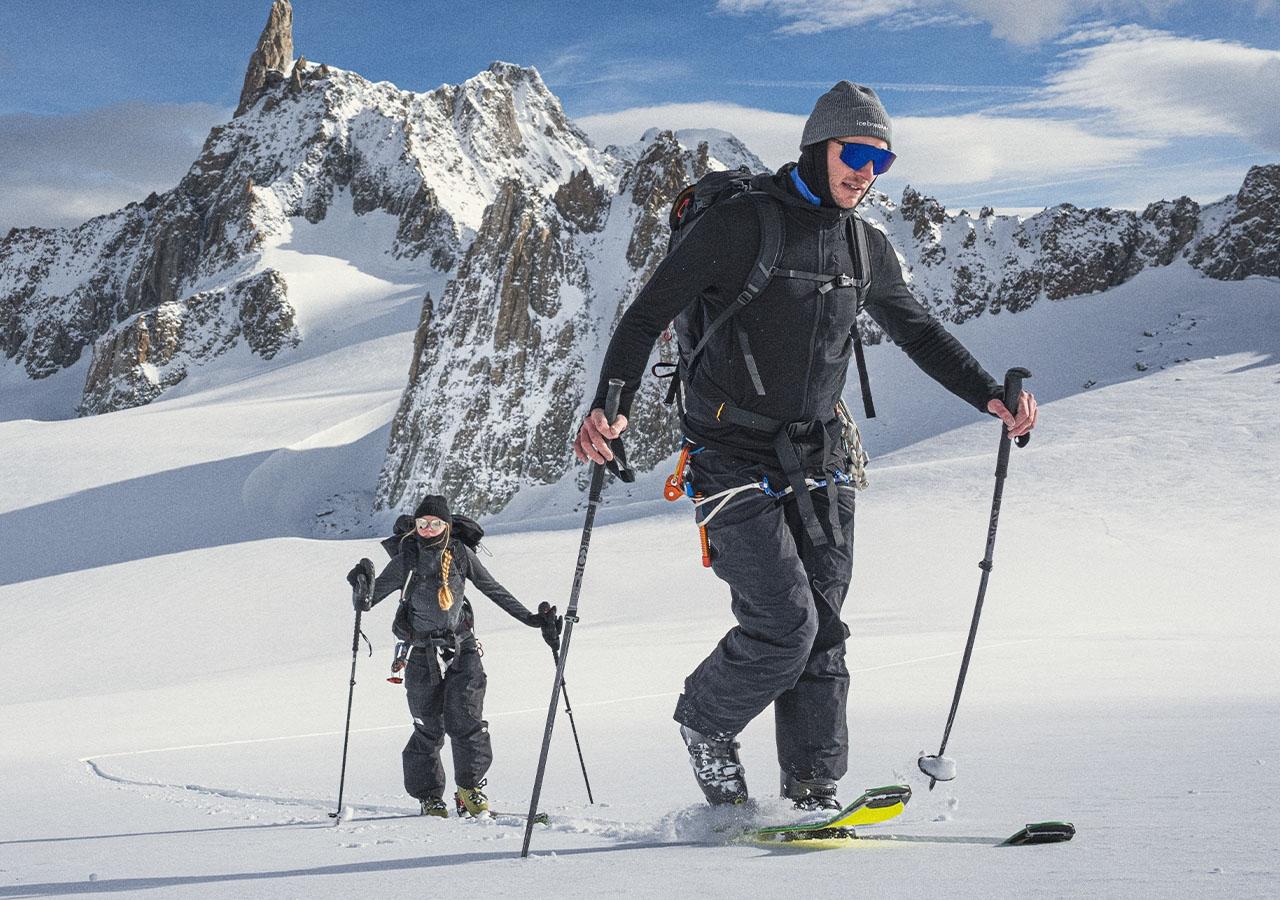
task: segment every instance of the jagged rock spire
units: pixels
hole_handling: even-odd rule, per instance
[[[252,105],[268,81],[268,72],[278,72],[282,75],[288,75],[293,59],[292,22],[292,10],[290,0],[273,0],[271,11],[256,48],[251,56],[245,78],[239,103],[235,115],[240,115]]]

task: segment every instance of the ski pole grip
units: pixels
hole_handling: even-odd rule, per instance
[[[1018,408],[1023,387],[1023,380],[1032,377],[1032,373],[1024,367],[1012,367],[1005,373],[1003,402],[1005,406],[1015,417],[1018,413]],[[1027,434],[1016,439],[1019,447],[1025,447],[1031,436]]]
[[[620,403],[621,393],[625,383],[622,379],[609,379],[604,410],[606,418],[611,426],[618,413]]]
[[[1003,402],[1006,407],[1013,415],[1017,415],[1020,396],[1023,389],[1023,380],[1031,377],[1031,371],[1021,367],[1013,367],[1006,372],[1004,380],[1004,389]]]

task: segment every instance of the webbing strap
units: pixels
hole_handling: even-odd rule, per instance
[[[776,269],[775,274],[779,276],[784,277],[801,280],[807,280],[825,283],[830,281],[838,276],[830,274],[808,272],[803,270],[783,269]]]
[[[871,280],[870,260],[866,235],[866,224],[859,216],[852,216],[849,220],[849,227],[852,232],[857,257],[854,261],[857,268],[857,277],[860,289],[864,289],[870,286]]]
[[[858,328],[857,317],[860,312],[866,295],[870,288],[872,279],[869,250],[866,233],[866,223],[857,215],[850,217],[849,226],[856,251],[855,265],[857,269],[858,302],[851,330],[851,335],[865,415],[867,419],[875,418],[875,411],[871,393],[863,346]]]
[[[777,420],[742,409],[727,402],[722,402],[713,415],[717,421],[737,425],[759,431],[774,433],[783,429],[784,423]]]
[[[869,381],[863,347],[855,318],[851,331],[855,358],[865,415],[867,419],[875,418],[876,414],[870,390]]]
[[[800,460],[795,447],[784,428],[774,438],[774,450],[795,496],[800,517],[811,542],[816,547],[826,546],[828,542],[827,537],[818,519],[815,507],[809,494]]]
[[[747,368],[757,395],[762,397],[767,395],[761,379],[756,361],[750,347],[745,330],[738,326],[736,330],[740,347],[744,357]]]

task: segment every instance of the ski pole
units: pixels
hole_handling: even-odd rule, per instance
[[[329,817],[335,819],[335,825],[341,821],[342,805],[345,782],[345,771],[347,762],[350,725],[359,645],[362,636],[361,625],[362,603],[356,603],[351,670],[349,682],[349,692],[345,726],[339,792],[336,812],[329,813]],[[368,582],[363,576],[359,576],[353,590],[353,598],[363,601],[368,589]],[[371,643],[369,650],[372,656]]]
[[[556,662],[556,673],[553,685],[522,847],[521,858],[527,858],[547,760],[574,624],[578,620],[577,607],[596,511],[601,499],[606,466],[593,462],[592,467],[588,502],[569,603],[564,616],[564,629]],[[620,379],[610,379],[604,409],[606,418],[611,424],[617,416],[621,392],[624,382]]]
[[[992,565],[993,555],[1004,482],[1007,475],[1011,442],[1008,438],[1008,429],[1003,424],[995,474],[996,478],[984,559],[979,563],[982,573],[974,611],[951,706],[939,750],[935,755],[921,755],[918,760],[919,769],[930,778],[929,790],[933,789],[937,781],[948,781],[955,778],[956,768],[954,761],[944,756],[945,750],[956,714],[971,657]],[[1003,402],[1007,409],[1016,416],[1024,379],[1032,377],[1026,368],[1016,367],[1008,370],[1005,375]],[[1031,438],[1029,434],[1017,438],[1018,447],[1026,446]]]
[[[566,713],[569,719],[580,764],[588,797],[589,804],[593,805],[594,801],[576,726],[575,720],[567,692],[567,686],[562,679],[560,684],[564,699]],[[559,667],[559,654],[556,648],[552,647],[553,658]]]

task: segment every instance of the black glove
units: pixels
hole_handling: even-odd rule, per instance
[[[540,628],[545,642],[554,650],[558,651],[560,644],[560,637],[563,627],[563,617],[556,616],[556,607],[545,602],[539,604],[538,612],[534,616],[530,624]]]
[[[358,564],[351,569],[346,578],[353,589],[352,603],[355,609],[362,611],[368,611],[372,606],[371,594],[375,576],[375,568],[373,562],[367,558],[362,558]]]

